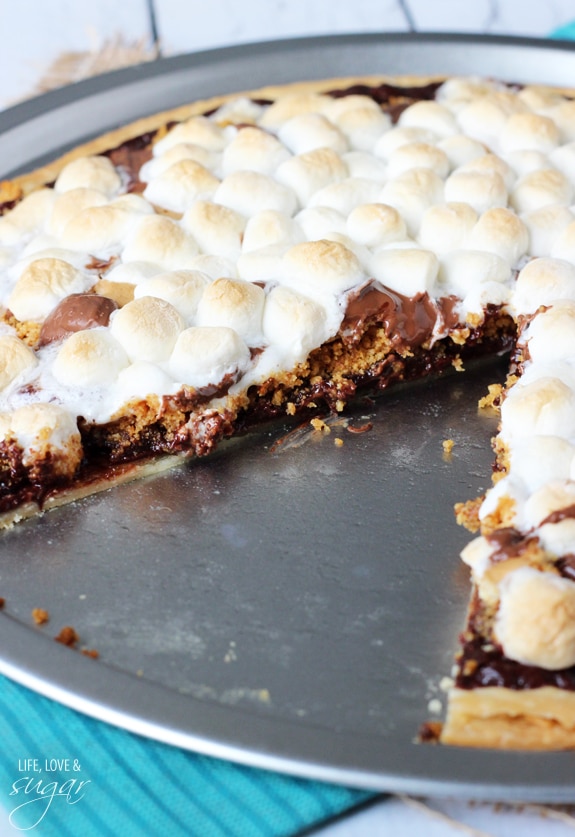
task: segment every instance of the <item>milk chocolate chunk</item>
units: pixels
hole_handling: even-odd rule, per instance
[[[79,293],[68,296],[54,309],[44,322],[40,333],[39,346],[41,347],[62,339],[75,332],[100,326],[107,326],[112,312],[118,308],[117,303],[112,299],[89,293]]]

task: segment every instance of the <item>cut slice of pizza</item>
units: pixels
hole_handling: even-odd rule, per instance
[[[0,330],[0,525],[5,527],[53,506],[210,452],[220,441],[275,417],[338,411],[363,388],[378,391],[400,381],[462,368],[467,358],[514,350],[508,387],[501,394],[501,429],[497,442],[496,482],[482,504],[461,512],[482,528],[462,556],[473,568],[474,593],[442,739],[446,743],[498,746],[562,747],[574,745],[575,584],[570,570],[575,552],[574,514],[575,390],[572,310],[575,303],[575,106],[569,92],[476,79],[369,79],[312,82],[201,102],[149,118],[100,138],[48,166],[0,186],[0,302],[3,314]]]

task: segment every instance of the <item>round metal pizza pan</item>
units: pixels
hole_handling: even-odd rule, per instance
[[[429,701],[444,699],[439,682],[450,670],[467,603],[469,579],[457,556],[469,535],[454,524],[453,503],[479,494],[489,483],[494,418],[476,411],[488,383],[503,376],[505,363],[496,359],[459,374],[390,391],[374,401],[361,399],[346,416],[330,421],[328,434],[302,426],[276,424],[226,444],[214,455],[156,477],[120,487],[19,525],[0,538],[0,593],[6,602],[1,622],[0,671],[31,689],[104,721],[185,748],[255,766],[377,790],[460,795],[483,799],[561,801],[573,799],[575,757],[571,754],[516,754],[417,744],[419,725],[432,717]],[[122,122],[199,97],[305,78],[385,73],[478,73],[514,80],[567,84],[575,72],[575,54],[566,45],[509,39],[444,36],[365,35],[267,43],[185,56],[114,73],[60,90],[0,114],[0,177],[32,168],[78,142]],[[74,625],[84,646],[100,651],[97,661],[52,641],[62,625]],[[30,613],[36,606],[50,611],[50,622],[36,627]],[[443,440],[455,441],[451,456],[444,455]]]

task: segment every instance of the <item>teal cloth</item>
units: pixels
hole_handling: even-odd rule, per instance
[[[0,676],[0,803],[4,809],[0,823],[0,836],[30,832],[38,837],[234,837],[288,837],[327,820],[373,796],[368,792],[282,775],[197,754],[141,737],[94,719],[52,701]]]
[[[558,39],[575,40],[575,21],[568,23],[557,29],[551,34],[551,38]]]

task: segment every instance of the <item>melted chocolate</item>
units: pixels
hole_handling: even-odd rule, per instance
[[[39,346],[41,347],[62,339],[75,332],[100,326],[107,326],[112,312],[118,308],[117,303],[109,298],[90,293],[71,294],[60,302],[45,320],[40,331]]]
[[[438,310],[427,293],[419,294],[415,297],[407,297],[391,290],[375,280],[372,280],[357,291],[348,296],[346,313],[341,328],[344,341],[350,344],[358,342],[368,324],[377,323],[382,325],[395,350],[419,347],[431,337],[438,315]]]

